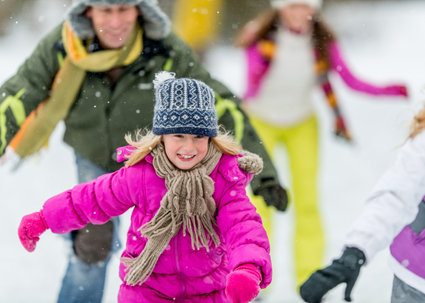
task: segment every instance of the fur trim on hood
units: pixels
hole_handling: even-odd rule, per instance
[[[243,150],[242,153],[242,157],[238,158],[238,160],[239,168],[250,174],[257,175],[262,172],[263,166],[263,160],[256,154]]]
[[[76,35],[81,39],[89,39],[95,37],[94,29],[91,20],[84,15],[87,7],[92,6],[132,5],[137,6],[141,14],[141,16],[144,22],[143,29],[147,37],[157,40],[165,38],[171,32],[171,23],[168,17],[159,7],[157,0],[73,0],[72,4],[67,13],[66,17]]]

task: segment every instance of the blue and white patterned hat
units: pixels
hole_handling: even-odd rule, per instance
[[[156,102],[154,110],[153,128],[152,131],[155,135],[172,134],[176,133],[198,135],[213,137],[217,137],[217,115],[215,107],[215,96],[213,90],[203,82],[194,79],[186,78],[175,79],[174,74],[163,71],[156,74],[155,80],[153,82],[156,90],[155,95]]]

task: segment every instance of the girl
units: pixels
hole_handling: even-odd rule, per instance
[[[307,302],[320,303],[326,293],[340,283],[347,283],[345,294],[345,301],[351,301],[350,293],[358,277],[361,266],[372,260],[376,253],[391,244],[390,249],[391,254],[389,264],[395,275],[393,285],[391,303],[414,303],[425,302],[425,158],[425,108],[413,119],[411,135],[399,152],[396,162],[380,179],[366,202],[362,215],[358,218],[346,237],[344,253],[340,259],[333,261],[332,265],[313,274],[300,289],[302,298]]]
[[[316,84],[320,85],[334,114],[334,130],[336,135],[350,141],[352,137],[346,126],[328,78],[330,71],[338,73],[348,86],[356,90],[374,95],[399,96],[407,97],[406,87],[402,86],[377,87],[358,80],[351,73],[342,58],[335,36],[325,25],[318,11],[321,5],[321,0],[272,0],[273,9],[265,13],[246,25],[237,40],[237,45],[246,48],[248,63],[248,84],[245,96],[245,106],[257,131],[271,155],[276,144],[284,143],[288,152],[292,178],[292,185],[296,219],[295,238],[296,274],[298,286],[316,269],[321,266],[324,246],[322,227],[317,204],[318,142],[318,128],[313,106],[312,92]],[[257,208],[262,215],[263,221],[271,225],[270,211],[258,204]]]
[[[134,207],[125,251],[123,252],[120,276],[123,282],[118,297],[119,302],[245,302],[253,301],[261,288],[265,288],[271,281],[272,272],[267,235],[261,224],[261,220],[246,195],[245,188],[254,174],[260,173],[263,161],[256,155],[244,151],[244,156],[240,155],[241,149],[230,136],[217,130],[217,119],[214,103],[214,93],[206,84],[190,78],[174,79],[174,75],[162,71],[155,78],[156,98],[152,131],[143,136],[139,131],[136,142],[126,135],[129,146],[118,149],[119,162],[127,159],[126,166],[116,172],[102,176],[88,183],[84,183],[48,200],[41,211],[25,216],[19,226],[19,237],[24,247],[29,251],[33,251],[40,235],[49,227],[53,233],[65,233],[84,227],[87,223],[102,224]]]

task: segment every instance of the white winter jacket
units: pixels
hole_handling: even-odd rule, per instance
[[[377,252],[389,246],[397,235],[408,225],[412,223],[418,214],[419,207],[425,195],[425,130],[415,137],[410,139],[402,146],[395,163],[381,178],[366,201],[365,207],[361,216],[357,219],[348,233],[345,243],[345,247],[356,247],[364,252],[367,262],[371,261]],[[406,264],[402,264],[391,256],[390,265],[396,275],[407,284],[425,293],[425,279],[412,273]],[[425,261],[425,254],[422,259]]]

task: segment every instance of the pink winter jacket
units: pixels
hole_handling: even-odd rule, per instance
[[[344,60],[339,46],[337,42],[332,42],[328,47],[331,70],[336,72],[351,89],[366,93],[372,95],[400,96],[407,97],[407,88],[403,85],[376,86],[365,82],[357,78],[350,70]],[[261,88],[264,79],[269,68],[269,64],[263,57],[255,43],[245,49],[247,61],[247,86],[243,101],[248,102],[253,98],[257,96]]]
[[[217,247],[211,246],[209,253],[205,248],[199,250],[192,250],[190,237],[184,237],[182,230],[173,238],[159,259],[151,275],[145,283],[140,286],[128,286],[122,282],[117,302],[229,302],[225,294],[226,275],[241,264],[250,263],[257,265],[261,269],[262,277],[260,287],[264,288],[271,283],[272,275],[269,242],[260,217],[246,195],[245,188],[253,176],[239,169],[237,157],[224,154],[210,177],[215,181],[215,190],[213,197],[217,204],[216,217],[218,226],[216,230],[222,243]],[[116,172],[104,175],[90,182],[78,185],[71,189],[50,199],[44,204],[43,211],[47,224],[53,233],[63,234],[82,228],[88,223],[103,224],[115,216],[119,216],[132,207],[131,225],[127,234],[127,244],[122,256],[134,258],[138,256],[146,245],[147,238],[142,237],[138,229],[153,218],[160,206],[160,201],[167,191],[164,180],[157,176],[152,164],[153,156],[147,155],[144,160],[128,168],[122,168]],[[119,273],[124,282],[125,267],[121,263]]]

